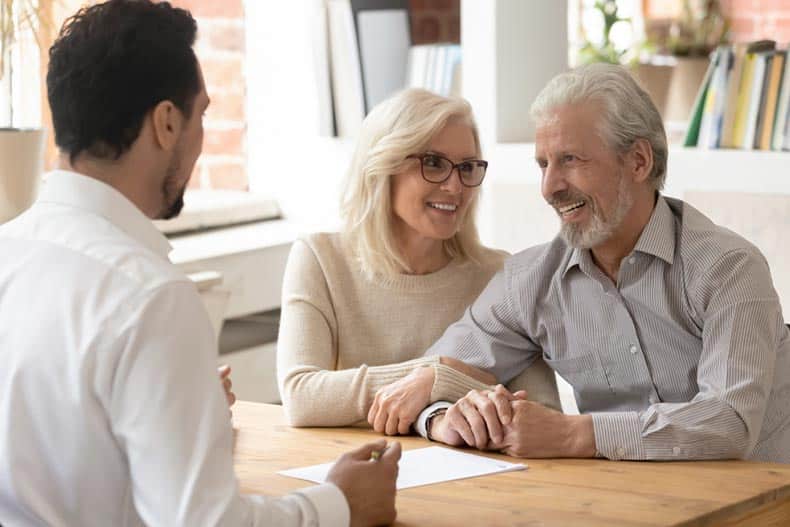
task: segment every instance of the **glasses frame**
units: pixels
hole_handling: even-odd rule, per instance
[[[468,188],[474,188],[480,186],[484,180],[487,173],[488,161],[480,159],[467,159],[455,164],[450,159],[438,154],[429,152],[425,152],[420,154],[414,154],[407,156],[407,159],[418,159],[420,162],[421,175],[424,180],[430,183],[441,184],[448,180],[456,169],[458,169],[459,179],[462,185]],[[424,169],[424,158],[429,156],[439,158],[448,162],[452,166],[445,178],[439,181],[434,181],[430,180],[425,176]],[[479,183],[472,185],[465,183],[462,176],[461,176],[459,167],[466,163],[481,163],[485,172]]]

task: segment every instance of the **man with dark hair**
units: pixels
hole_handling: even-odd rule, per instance
[[[0,229],[0,354],[0,523],[7,525],[131,526],[136,525],[371,525],[393,521],[399,445],[388,448],[376,463],[368,462],[373,451],[384,449],[384,442],[372,443],[340,458],[324,485],[304,489],[279,499],[240,496],[232,465],[232,434],[225,397],[216,377],[214,335],[194,285],[168,261],[169,244],[148,219],[173,217],[180,211],[184,190],[202,146],[202,115],[209,103],[198,61],[192,50],[197,26],[188,11],[148,0],[112,0],[83,9],[67,21],[51,50],[47,83],[61,168],[48,175],[39,198],[32,208]]]

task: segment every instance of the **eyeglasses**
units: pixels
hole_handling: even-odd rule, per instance
[[[481,184],[485,176],[488,164],[487,161],[475,159],[462,161],[457,164],[446,158],[440,155],[431,153],[409,155],[407,158],[415,158],[420,160],[422,177],[429,182],[439,184],[447,180],[452,174],[453,170],[457,168],[461,183],[467,187],[475,187]]]

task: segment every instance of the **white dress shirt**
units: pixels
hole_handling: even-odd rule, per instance
[[[232,462],[232,434],[225,397],[216,373],[216,346],[210,323],[193,284],[166,259],[171,245],[130,201],[107,184],[75,173],[60,171],[49,174],[37,203],[28,211],[0,228],[0,515],[4,527],[51,525],[56,526],[258,526],[349,525],[349,509],[343,493],[332,483],[311,487],[279,499],[240,496]]]

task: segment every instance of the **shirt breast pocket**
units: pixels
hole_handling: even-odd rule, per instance
[[[583,400],[589,397],[601,397],[611,395],[613,390],[607,377],[607,373],[596,353],[552,359],[544,353],[544,359],[547,364],[573,387],[578,397]]]

